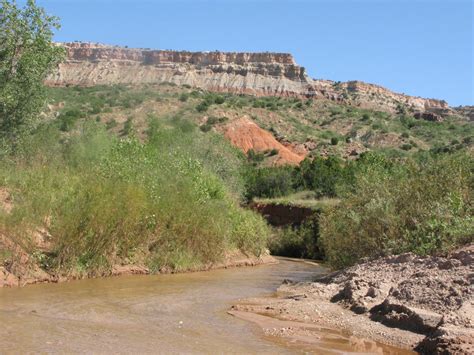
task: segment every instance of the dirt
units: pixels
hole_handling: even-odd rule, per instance
[[[0,209],[4,211],[5,213],[9,213],[12,211],[13,207],[13,199],[11,193],[6,188],[0,187]]]
[[[270,225],[275,226],[299,225],[306,219],[316,213],[313,209],[307,207],[293,206],[285,204],[269,203],[252,202],[249,206],[252,210],[256,211],[264,217]]]
[[[310,283],[294,283],[287,281],[278,290],[278,297],[272,298],[250,299],[233,307],[233,311],[248,312],[275,317],[282,320],[293,321],[341,329],[357,336],[427,354],[474,354],[474,310],[473,306],[474,262],[474,245],[469,245],[443,257],[420,257],[413,254],[404,254],[367,261],[349,268],[321,277]],[[275,335],[293,340],[301,338],[304,334],[293,326],[291,334],[284,333]]]
[[[23,286],[40,283],[56,283],[93,277],[102,277],[126,275],[151,274],[149,268],[143,264],[130,263],[126,260],[117,262],[111,269],[102,273],[90,275],[89,274],[69,272],[65,273],[58,272],[54,270],[48,271],[44,270],[41,266],[41,254],[28,253],[25,247],[0,232],[0,288],[5,287],[12,287]],[[252,266],[263,264],[275,263],[277,261],[270,255],[268,251],[259,256],[244,253],[239,250],[233,250],[225,253],[222,261],[209,263],[178,271],[167,268],[160,269],[158,273],[192,272],[235,267]],[[31,232],[31,243],[33,243],[35,250],[44,250],[49,246],[47,238],[48,234],[45,229],[39,229]]]
[[[246,116],[231,122],[225,127],[224,135],[232,144],[246,153],[250,150],[257,152],[265,152],[274,150],[276,152],[273,164],[282,165],[288,164],[297,165],[305,158],[305,154],[299,154],[294,151],[291,146],[286,146],[276,140],[274,136],[269,132],[260,127],[248,117]]]

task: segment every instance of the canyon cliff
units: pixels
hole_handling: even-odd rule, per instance
[[[306,98],[327,99],[359,107],[391,112],[406,110],[421,112],[429,111],[439,114],[447,113],[451,110],[446,102],[442,100],[428,99],[395,93],[380,86],[356,81],[341,83],[328,80],[316,80],[309,77],[304,68],[298,65],[291,54],[276,53],[197,52],[143,49],[134,49],[90,43],[75,42],[58,44],[66,48],[66,59],[53,74],[49,76],[46,83],[51,86],[68,86],[73,85],[84,86],[122,84],[154,84],[166,82],[214,91],[263,96],[290,96]]]

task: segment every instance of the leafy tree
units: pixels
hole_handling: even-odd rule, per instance
[[[302,163],[298,169],[304,184],[305,188],[315,191],[319,197],[327,196],[328,197],[336,197],[336,187],[340,182],[345,180],[345,172],[343,162],[337,157],[332,156],[327,158],[323,158],[319,157],[312,160],[306,159]]]
[[[63,49],[52,42],[53,30],[59,28],[58,18],[47,15],[43,9],[37,6],[34,0],[28,0],[24,8],[19,8],[14,0],[0,0],[0,138],[15,138],[22,132],[33,128],[45,103],[44,79],[59,62],[63,55]]]
[[[281,166],[279,167],[269,167],[259,168],[249,167],[245,174],[246,188],[246,196],[249,201],[254,197],[272,198],[287,195],[294,192],[294,168],[290,166]]]

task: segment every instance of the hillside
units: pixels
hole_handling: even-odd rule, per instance
[[[56,88],[48,89],[52,100],[47,115],[52,118],[58,115],[65,131],[73,129],[75,121],[81,118],[105,122],[110,130],[122,134],[133,131],[143,138],[150,117],[173,119],[187,119],[196,124],[205,132],[212,130],[229,136],[230,129],[244,119],[256,125],[253,130],[241,130],[239,134],[247,137],[235,137],[235,129],[231,140],[245,152],[251,149],[264,155],[267,164],[295,163],[306,156],[326,156],[335,155],[352,160],[367,150],[378,150],[394,156],[404,155],[423,150],[435,149],[441,151],[449,151],[473,147],[474,126],[466,117],[454,114],[445,116],[442,121],[429,121],[409,113],[392,113],[371,109],[365,109],[327,99],[310,99],[295,97],[259,96],[227,93],[215,93],[193,88],[188,85],[179,86],[168,81],[160,84],[120,85],[84,87]],[[260,145],[262,133],[268,141]]]

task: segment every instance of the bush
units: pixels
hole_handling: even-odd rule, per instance
[[[255,163],[261,162],[264,160],[265,156],[266,155],[262,152],[258,152],[252,149],[251,149],[247,152],[248,160]]]
[[[286,195],[294,192],[294,171],[292,167],[288,166],[282,166],[280,167],[274,167],[256,168],[250,167],[248,168],[245,176],[246,184],[246,196],[248,200],[250,200],[255,197],[272,198]]]
[[[237,152],[220,137],[213,135],[202,135],[193,130],[182,129],[184,123],[167,122],[165,129],[156,124],[150,126],[148,143],[141,143],[135,138],[119,139],[106,132],[102,125],[89,121],[76,133],[63,142],[59,129],[52,126],[45,127],[25,142],[17,155],[0,160],[0,184],[15,192],[16,206],[10,215],[0,213],[0,229],[27,246],[28,230],[33,226],[43,226],[46,216],[51,222],[48,228],[53,238],[53,249],[48,255],[48,265],[54,269],[94,274],[110,271],[112,265],[121,260],[135,260],[146,263],[155,271],[163,267],[178,269],[197,266],[222,259],[225,251],[236,248],[257,254],[265,247],[268,230],[262,218],[250,211],[243,211],[238,205],[238,197],[242,190],[239,169],[243,161]]]
[[[111,129],[115,128],[118,124],[116,120],[112,118],[106,122],[106,127],[107,129]]]
[[[77,109],[72,109],[65,112],[61,113],[58,117],[59,126],[61,131],[66,132],[71,130],[74,126],[79,118],[83,117],[83,115],[81,111]]]
[[[321,240],[329,262],[336,267],[343,267],[357,262],[360,258],[378,256],[411,251],[422,255],[449,250],[461,244],[473,241],[474,231],[473,205],[474,169],[474,159],[470,155],[423,156],[417,161],[410,159],[400,163],[389,163],[373,155],[355,173],[355,182],[353,188],[347,190],[338,206],[327,210],[321,218]]]
[[[268,156],[274,156],[279,154],[279,153],[278,149],[274,148],[275,149],[271,149],[268,153]]]
[[[364,113],[362,116],[361,121],[366,121],[370,120],[370,115],[368,113]]]
[[[203,112],[207,111],[209,107],[209,103],[207,101],[203,101],[196,106],[196,110],[199,112]]]
[[[228,119],[227,117],[219,117],[211,116],[207,118],[206,123],[200,126],[201,131],[205,132],[209,132],[213,126],[219,123],[223,123],[229,120]]]
[[[346,172],[342,160],[336,157],[323,158],[319,157],[312,160],[305,159],[297,169],[297,173],[300,177],[303,188],[315,191],[318,197],[334,197],[337,195],[336,188],[337,184],[341,182],[345,178]]]
[[[188,100],[189,96],[189,94],[187,93],[182,93],[181,95],[180,93],[179,100],[182,102],[186,102]]]
[[[225,102],[225,98],[222,96],[219,95],[215,97],[214,102],[215,104],[219,104],[219,105],[224,103]]]
[[[318,243],[319,235],[319,230],[318,213],[315,212],[314,216],[305,220],[300,226],[289,226],[275,231],[269,241],[269,249],[272,255],[283,256],[297,258],[321,259],[323,256]]]
[[[131,132],[132,134],[133,128],[133,116],[129,116],[124,124],[123,128],[121,132],[121,134],[124,136],[128,136]]]
[[[330,143],[331,141],[331,145],[337,145],[339,141],[340,140],[336,137],[332,137]]]

